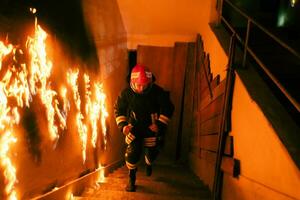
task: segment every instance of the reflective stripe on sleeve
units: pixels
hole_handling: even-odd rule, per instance
[[[159,119],[158,120],[167,125],[169,123],[170,119],[166,116],[161,114],[160,116],[159,114]]]
[[[122,122],[126,122],[127,120],[127,118],[125,116],[121,115],[117,117],[116,118],[116,123],[119,124]]]
[[[126,134],[125,140],[126,144],[130,144],[135,138],[136,137],[132,134],[130,132],[127,136]]]

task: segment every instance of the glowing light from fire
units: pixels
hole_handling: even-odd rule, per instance
[[[17,139],[12,135],[11,131],[7,130],[9,131],[5,131],[4,134],[1,135],[0,140],[0,155],[1,165],[3,166],[4,170],[4,176],[6,180],[7,183],[5,187],[5,191],[7,195],[9,200],[17,199],[16,192],[14,188],[14,186],[17,180],[16,175],[16,170],[7,154],[9,153],[11,143],[16,143]]]
[[[6,47],[2,41],[0,41],[0,61],[1,59],[0,66],[0,71],[2,67],[2,63],[3,57],[9,54],[10,54],[13,49],[13,45],[10,44],[7,46]]]
[[[74,200],[75,199],[72,191],[71,190],[70,188],[66,193],[65,195],[65,199],[68,200]]]
[[[55,115],[57,115],[61,122],[60,127],[64,128],[66,123],[64,118],[56,107],[58,106],[58,102],[55,97],[58,93],[50,88],[50,84],[48,80],[51,74],[52,68],[52,62],[48,60],[46,52],[46,46],[45,41],[47,37],[46,33],[40,26],[36,24],[35,29],[35,34],[33,38],[29,37],[27,41],[27,44],[31,57],[29,83],[30,81],[30,90],[32,94],[39,94],[41,100],[46,109],[46,114],[48,121],[48,128],[49,136],[51,140],[56,140],[59,138],[57,125],[55,123]]]
[[[84,78],[86,95],[86,105],[85,110],[88,115],[89,113],[89,117],[92,129],[92,137],[91,142],[93,147],[95,148],[96,146],[96,141],[98,133],[97,128],[97,122],[99,118],[100,114],[98,111],[98,109],[97,105],[93,104],[91,100],[90,77],[86,74],[84,74]]]
[[[79,82],[78,78],[80,73],[78,69],[68,71],[66,79],[68,83],[59,87],[59,94],[51,86],[50,78],[52,71],[52,62],[48,59],[46,51],[46,43],[47,33],[38,25],[36,20],[34,37],[28,37],[26,44],[29,57],[29,66],[24,63],[20,63],[15,54],[23,56],[23,51],[10,44],[6,44],[0,41],[0,68],[2,76],[0,82],[0,163],[4,171],[5,183],[5,190],[6,194],[10,200],[17,199],[17,194],[15,190],[15,184],[17,180],[16,174],[16,170],[9,156],[12,144],[17,142],[17,138],[13,134],[14,130],[21,120],[22,116],[20,113],[25,106],[29,108],[34,96],[38,97],[45,108],[45,113],[48,124],[47,128],[50,140],[56,142],[59,138],[59,131],[67,128],[67,116],[71,109],[71,105],[75,105],[75,117],[78,134],[81,142],[81,150],[84,163],[86,159],[86,153],[88,133],[89,132],[87,123],[89,123],[91,130],[91,144],[95,149],[98,136],[98,126],[101,125],[104,138],[106,138],[106,126],[105,121],[108,114],[105,107],[105,101],[106,97],[101,83],[91,83],[91,79],[88,74],[84,74],[85,94],[84,106],[81,105],[81,97],[79,91]],[[12,64],[6,62],[4,69],[3,60],[12,58]],[[58,94],[63,103],[61,107],[59,103]],[[81,113],[81,107],[85,107],[85,112]],[[71,100],[66,97],[69,95],[73,95]],[[35,14],[36,10],[30,10]],[[70,92],[66,89],[70,87]],[[71,104],[72,99],[74,104]]]
[[[101,117],[105,115],[106,116],[106,110],[101,108],[103,107],[102,106],[103,96],[101,96],[102,91],[103,93],[101,85],[98,83],[97,82],[94,86],[95,96],[95,100],[94,102],[90,104],[90,109],[89,118],[91,123],[92,129],[92,137],[91,142],[94,148],[95,146],[96,148],[96,143],[98,131],[98,122],[101,115]],[[104,110],[105,112],[101,112]],[[102,130],[104,129],[102,126]]]
[[[108,113],[106,109],[105,103],[106,97],[105,92],[104,94],[102,84],[97,83],[95,84],[96,90],[96,92],[95,90],[97,100],[96,103],[100,106],[101,114],[101,122],[102,132],[105,139],[104,138],[105,148],[107,143],[106,136],[107,131],[106,128],[106,118],[108,117]]]
[[[17,180],[16,175],[16,170],[12,163],[12,162],[8,155],[9,155],[10,148],[11,143],[16,143],[17,139],[13,135],[11,130],[14,125],[19,123],[20,117],[18,111],[16,107],[11,108],[8,104],[8,97],[12,96],[12,94],[18,94],[18,92],[14,92],[13,88],[17,90],[18,89],[13,82],[12,87],[7,88],[8,83],[7,79],[3,81],[0,81],[0,130],[2,134],[0,136],[0,163],[4,171],[5,183],[6,181],[5,190],[8,199],[12,200],[17,199],[17,195],[14,186]],[[7,51],[12,47],[9,44],[8,47],[0,47],[0,55],[7,55],[7,53],[12,52],[13,49]],[[13,73],[11,72],[8,76],[4,75],[4,79],[9,77]],[[3,58],[1,56],[1,64]]]
[[[96,183],[104,183],[105,181],[105,168],[100,165],[99,169],[97,170],[99,170],[98,177]]]
[[[70,102],[69,102],[67,97],[66,99],[67,95],[67,88],[64,86],[63,85],[60,89],[60,94],[63,100],[63,111],[61,115],[65,120],[67,117],[68,113],[70,109]],[[64,125],[66,126],[66,121],[64,121]]]
[[[67,73],[68,81],[68,82],[72,88],[73,95],[73,99],[75,103],[77,111],[76,116],[76,120],[78,131],[78,133],[82,143],[82,153],[83,161],[84,163],[86,159],[86,155],[87,137],[87,128],[83,121],[84,118],[80,110],[81,106],[81,101],[79,92],[78,87],[78,78],[79,70],[77,69],[74,71],[70,71]]]

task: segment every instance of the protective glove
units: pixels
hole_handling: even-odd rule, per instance
[[[131,131],[133,127],[131,124],[127,124],[129,125],[124,126],[122,130],[122,131],[125,136],[125,140],[126,144],[130,144],[135,138],[135,137],[131,132]]]
[[[148,128],[153,132],[157,134],[159,131],[159,129],[157,125],[155,124],[151,124]]]
[[[122,131],[125,136],[129,134],[131,131],[133,127],[131,124],[130,124],[123,126]]]

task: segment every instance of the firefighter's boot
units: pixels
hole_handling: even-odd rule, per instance
[[[135,192],[136,187],[135,185],[136,177],[136,173],[137,169],[130,169],[129,172],[129,181],[125,188],[126,191],[129,192]]]

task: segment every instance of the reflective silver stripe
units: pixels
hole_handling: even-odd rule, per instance
[[[149,142],[156,141],[156,137],[146,137],[148,138],[144,138],[144,142]]]
[[[132,134],[130,132],[127,136],[126,134],[125,140],[126,144],[130,144],[135,138],[136,137]]]
[[[129,139],[130,138],[132,140],[136,139],[135,138],[135,136],[131,133],[130,133],[127,135]]]
[[[161,114],[162,115],[160,115],[158,120],[167,125],[169,123],[170,119],[166,116]]]
[[[116,118],[116,123],[118,124],[122,122],[126,122],[127,120],[128,119],[124,116],[122,115],[117,117]]]
[[[144,146],[147,147],[152,147],[156,145],[156,142],[157,138],[155,137],[147,137],[149,138],[144,138]]]
[[[132,164],[126,161],[126,165],[128,169],[134,169],[138,166],[136,164]]]
[[[151,163],[149,159],[148,159],[146,155],[145,156],[145,162],[147,165],[151,165]]]
[[[131,74],[131,78],[138,78],[140,73],[141,72],[132,72]]]
[[[155,142],[153,143],[146,143],[145,142],[144,147],[153,147],[157,144]]]
[[[125,142],[126,144],[130,144],[132,141],[129,139],[128,139],[127,135],[125,138]]]

